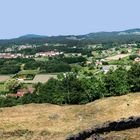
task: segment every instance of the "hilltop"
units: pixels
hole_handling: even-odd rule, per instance
[[[100,32],[93,32],[88,34],[82,35],[63,35],[53,36],[43,35],[29,34],[21,36],[16,38],[10,39],[6,39],[0,40],[0,46],[6,46],[10,44],[29,44],[40,43],[44,43],[48,42],[49,43],[53,42],[58,43],[65,43],[67,41],[83,41],[81,42],[89,41],[95,43],[108,43],[112,42],[117,43],[127,43],[125,42],[131,43],[133,39],[133,42],[139,42],[140,40],[140,29],[138,28],[134,29],[132,29],[121,31],[116,31],[108,32],[104,31]]]
[[[21,36],[18,38],[23,38],[24,40],[24,38],[28,39],[35,38],[44,38],[48,36],[40,35],[32,34],[28,34],[26,35]]]
[[[70,134],[74,134],[82,130],[93,127],[94,125],[101,124],[109,120],[110,121],[118,120],[121,118],[127,118],[131,116],[140,116],[140,93],[130,94],[118,97],[112,97],[98,100],[94,102],[84,105],[70,105],[60,106],[49,104],[32,104],[7,108],[0,108],[0,128],[1,136],[2,140],[25,140],[29,139],[36,140],[40,139],[44,140],[48,139],[57,140],[63,140],[66,136]],[[138,132],[139,129],[135,129],[133,130],[128,130],[124,132],[117,132],[117,134],[113,132],[107,135],[127,135],[129,138],[129,140],[138,137],[139,133]],[[133,132],[136,135],[132,137],[129,132]]]
[[[90,38],[94,37],[92,38],[99,36],[97,37],[101,36],[110,35],[108,36],[115,35],[140,35],[140,28],[135,28],[137,29],[130,29],[122,31],[118,31],[106,32],[105,31],[99,32],[95,32],[83,35],[67,35],[53,36],[38,35],[34,34],[29,34],[18,37],[21,38],[27,38],[25,39],[30,38],[43,38],[47,37],[45,38],[50,37],[63,37],[67,39],[75,40],[79,38],[80,39],[86,39]]]

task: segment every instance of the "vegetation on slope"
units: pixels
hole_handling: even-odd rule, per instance
[[[88,103],[100,98],[112,96],[118,96],[122,95],[127,94],[130,92],[139,92],[140,90],[140,65],[138,64],[134,64],[136,65],[132,65],[130,69],[126,71],[126,69],[121,67],[113,71],[112,70],[110,71],[106,74],[101,74],[100,76],[96,77],[95,76],[89,77],[83,77],[85,78],[78,77],[76,73],[70,73],[62,75],[59,75],[58,79],[51,79],[46,83],[39,83],[34,85],[35,90],[33,94],[27,94],[24,96],[19,98],[11,97],[5,97],[7,98],[1,97],[0,100],[0,107],[5,107],[12,106],[20,104],[39,103],[49,103],[62,105],[63,104],[83,104]]]
[[[139,109],[140,104],[139,99],[140,101],[140,93],[136,93],[134,94],[130,94],[118,97],[113,97],[101,99],[89,104],[83,105],[76,105],[60,106],[48,104],[35,104],[25,105],[7,108],[0,108],[0,127],[1,137],[3,137],[3,140],[12,140],[10,139],[18,140],[22,140],[33,139],[31,140],[40,139],[44,140],[48,139],[57,140],[62,140],[66,138],[70,134],[74,134],[78,132],[95,126],[96,125],[101,124],[107,121],[114,121],[119,120],[122,118],[127,118],[131,116],[139,116],[140,108]],[[128,137],[132,138],[132,134],[135,139],[139,138],[139,132],[138,134],[139,129],[134,130],[130,130],[118,133],[114,135],[121,134],[128,135]],[[129,133],[133,131],[134,133]]]

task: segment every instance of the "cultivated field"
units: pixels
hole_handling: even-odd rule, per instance
[[[6,75],[0,75],[0,82],[4,82],[9,79],[10,79],[10,76]]]
[[[116,60],[118,60],[126,57],[130,55],[131,54],[119,54],[114,56],[108,57],[106,59],[107,61]]]
[[[47,82],[50,78],[57,78],[57,75],[47,74],[38,74],[38,76],[37,74],[33,80],[26,80],[21,82],[26,83],[36,83],[40,82],[43,83]]]
[[[98,124],[100,124],[109,120],[111,121],[118,120],[121,118],[127,118],[131,116],[140,116],[140,93],[131,94],[119,97],[112,97],[98,100],[92,103],[85,105],[62,106],[53,105],[49,104],[33,104],[14,107],[6,108],[0,108],[0,128],[1,140],[64,140],[67,135],[75,133],[85,129],[90,128]],[[127,140],[139,140],[140,137],[139,128],[137,129],[124,131],[122,132],[112,132],[106,135],[110,137],[114,135],[119,135],[123,136],[127,135]],[[114,139],[109,139],[112,140]]]

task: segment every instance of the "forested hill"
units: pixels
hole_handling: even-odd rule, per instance
[[[106,32],[100,32],[92,33],[84,35],[80,35],[74,36],[76,35],[59,36],[47,36],[30,34],[19,37],[20,38],[10,39],[0,40],[0,46],[8,45],[9,44],[24,44],[29,43],[27,44],[44,43],[49,42],[49,43],[53,42],[54,43],[64,43],[70,41],[84,42],[93,43],[108,43],[112,42],[117,43],[125,43],[140,42],[140,29],[131,29],[129,30],[122,31]]]

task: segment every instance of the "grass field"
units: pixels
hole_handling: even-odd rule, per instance
[[[22,82],[27,83],[36,83],[40,82],[43,83],[47,82],[50,78],[57,78],[57,75],[53,74],[39,74],[35,75],[35,76],[33,80],[26,80]]]
[[[118,60],[121,58],[121,59],[129,56],[131,54],[119,54],[114,56],[108,57],[106,59],[107,61]]]
[[[10,76],[8,75],[0,75],[0,83],[3,82],[4,82],[9,79],[10,79]]]
[[[140,116],[140,93],[130,94],[118,97],[112,97],[95,101],[95,102],[84,105],[72,105],[60,106],[48,104],[32,104],[26,105],[7,108],[0,108],[0,128],[1,140],[64,140],[66,136],[70,134],[74,134],[80,131],[85,129],[90,128],[98,124],[102,124],[104,122],[109,121],[120,120],[120,118],[127,118],[131,116]],[[140,134],[140,128],[136,129],[120,132],[112,132],[107,134],[103,136],[123,135],[127,135],[128,139],[124,140],[139,140]],[[109,139],[112,140],[114,139]]]
[[[48,61],[48,57],[39,57],[34,59],[37,61],[44,61],[42,62]]]
[[[22,75],[33,74],[35,75],[39,73],[39,70],[23,70],[19,72],[18,75]]]

